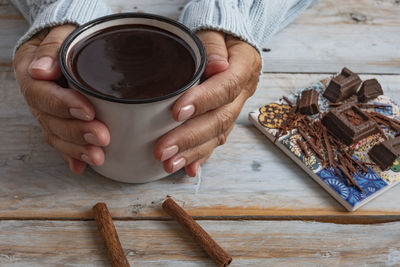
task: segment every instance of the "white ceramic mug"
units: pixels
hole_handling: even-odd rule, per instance
[[[86,96],[95,108],[96,118],[104,123],[110,131],[111,141],[109,145],[104,148],[105,156],[105,163],[100,166],[91,166],[95,171],[114,180],[131,183],[144,183],[159,179],[168,175],[163,168],[163,164],[154,159],[154,150],[157,139],[180,124],[173,119],[171,109],[176,99],[188,89],[198,84],[204,70],[206,55],[203,45],[193,32],[183,25],[171,19],[151,14],[137,13],[122,13],[99,18],[80,26],[67,37],[60,50],[60,66],[63,74],[66,78],[70,88],[77,90]],[[103,29],[118,25],[136,25],[147,25],[159,28],[172,33],[184,40],[192,50],[195,60],[195,72],[191,81],[185,86],[170,94],[148,99],[122,99],[102,94],[86,88],[75,79],[71,67],[71,53],[75,45],[84,38]]]

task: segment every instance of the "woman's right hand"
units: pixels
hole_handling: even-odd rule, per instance
[[[104,161],[104,153],[101,147],[108,145],[110,141],[110,135],[106,126],[101,122],[94,119],[95,115],[94,109],[86,97],[74,90],[64,88],[53,82],[61,76],[58,60],[59,50],[63,41],[74,29],[75,25],[65,24],[41,32],[19,47],[15,55],[13,63],[20,89],[32,113],[41,125],[44,137],[48,143],[59,151],[74,173],[82,173],[87,163],[91,165],[101,165]]]

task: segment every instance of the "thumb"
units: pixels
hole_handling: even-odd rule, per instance
[[[29,67],[29,73],[31,77],[35,79],[46,80],[54,80],[60,77],[60,70],[58,62],[58,56],[61,45],[65,38],[75,29],[74,25],[67,24],[52,28],[40,44],[36,51],[35,56]]]
[[[220,32],[212,31],[200,31],[196,34],[202,42],[205,48],[207,56],[207,64],[204,73],[205,77],[209,77],[217,73],[222,72],[229,68],[228,57],[228,52],[226,46],[224,33]]]

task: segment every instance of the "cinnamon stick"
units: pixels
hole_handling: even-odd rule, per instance
[[[130,267],[129,263],[125,255],[120,242],[114,225],[110,214],[105,203],[98,203],[92,208],[99,232],[100,232],[108,254],[110,262],[113,267]]]
[[[232,261],[232,259],[227,252],[224,251],[211,237],[191,216],[187,213],[171,198],[167,198],[163,203],[162,206],[165,212],[175,219],[183,228],[189,232],[192,236],[206,252],[219,266],[228,266]]]

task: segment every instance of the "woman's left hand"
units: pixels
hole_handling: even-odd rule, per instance
[[[207,63],[204,75],[208,78],[203,83],[188,90],[175,103],[172,110],[173,118],[178,121],[184,121],[184,123],[166,134],[158,140],[154,152],[155,158],[164,163],[164,168],[168,173],[172,173],[184,167],[188,176],[195,176],[199,168],[210,156],[216,147],[225,143],[228,135],[232,129],[237,118],[245,102],[256,91],[261,65],[261,58],[256,49],[247,43],[238,39],[220,32],[212,31],[201,31],[196,33],[205,46],[207,57]]]

